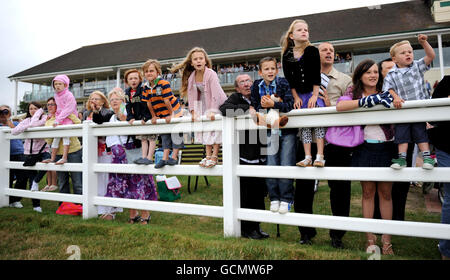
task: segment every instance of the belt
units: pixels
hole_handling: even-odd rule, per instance
[[[383,143],[387,141],[379,140],[372,140],[368,139],[370,140],[365,140],[365,142],[374,144],[379,143]]]

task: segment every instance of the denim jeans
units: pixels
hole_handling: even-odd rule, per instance
[[[14,177],[16,180],[16,182],[14,186],[15,189],[20,189],[24,190],[27,188],[27,184],[29,177],[30,179],[31,174],[30,170],[16,169],[10,169],[10,173],[9,186],[11,189],[13,186]],[[23,154],[19,154],[17,155],[10,155],[10,161],[23,161],[25,160],[25,156]],[[22,197],[9,196],[9,204],[13,203],[18,202],[22,200]],[[37,207],[40,206],[40,200],[36,199],[32,199],[32,203],[33,207]]]
[[[73,194],[82,194],[82,172],[61,172],[57,171],[57,176],[60,193],[70,193],[69,174],[72,180],[73,190]],[[82,163],[82,148],[79,151],[68,154],[68,163]],[[56,155],[56,161],[62,158],[62,155]]]
[[[33,181],[37,183],[39,183],[46,174],[48,172],[45,170],[36,171],[32,170],[34,171],[30,171],[30,177],[31,181],[30,184]],[[46,152],[44,152],[42,158],[42,160],[50,159],[51,157],[50,153]]]
[[[281,130],[281,136],[277,133],[273,133],[270,129],[267,134],[268,140],[268,144],[267,148],[268,152],[267,161],[267,165],[282,166],[295,166],[296,161],[296,133],[291,133],[283,134],[284,130]],[[294,197],[293,179],[287,179],[267,178],[266,182],[269,195],[271,201],[275,201],[277,200],[287,202],[292,202]],[[273,130],[273,132],[278,132],[277,130]]]
[[[450,182],[446,182],[448,183],[444,183],[444,193],[445,191],[443,206],[442,204],[441,224],[450,224]],[[441,150],[436,149],[436,154],[438,163],[438,167],[450,167],[450,154],[445,152]],[[448,240],[440,240],[439,247],[441,254],[447,257],[450,257],[450,239]]]

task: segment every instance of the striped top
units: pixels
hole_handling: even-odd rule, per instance
[[[157,79],[155,87],[151,87],[149,82],[143,84],[143,94],[142,101],[146,100],[152,107],[155,113],[158,118],[164,118],[170,116],[169,110],[163,100],[169,100],[173,111],[174,117],[181,117],[182,113],[180,104],[178,100],[174,95],[171,90],[170,84],[167,80]]]

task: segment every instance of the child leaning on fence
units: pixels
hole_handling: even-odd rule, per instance
[[[294,100],[294,109],[321,107],[325,107],[324,99],[319,98],[319,91],[321,84],[321,66],[320,57],[318,49],[311,44],[309,40],[309,31],[307,23],[302,20],[294,20],[291,24],[288,30],[282,38],[282,62],[284,75],[289,82]],[[325,165],[324,154],[324,139],[326,130],[322,127],[314,128],[317,145],[317,153],[316,158],[313,163],[311,152],[311,144],[313,140],[312,133],[312,128],[301,128],[300,133],[304,148],[306,158],[296,164],[302,167],[311,166],[322,167]]]
[[[147,81],[143,86],[143,96],[145,96],[148,101],[147,105],[152,116],[152,124],[156,124],[156,119],[165,119],[166,123],[169,123],[173,117],[181,117],[182,115],[181,107],[179,102],[172,92],[169,82],[161,78],[162,71],[160,63],[156,60],[150,59],[143,65],[142,70]],[[161,168],[167,165],[176,165],[178,161],[178,153],[181,148],[183,148],[183,137],[182,133],[174,133],[170,134],[161,134],[163,153],[163,158],[155,166],[155,168]],[[170,148],[173,149],[172,155],[169,159]]]
[[[54,96],[57,107],[57,110],[55,116],[55,120],[53,123],[53,127],[56,127],[58,125],[65,125],[69,124],[80,123],[79,119],[77,118],[78,114],[77,109],[77,103],[75,98],[71,92],[68,89],[70,83],[70,79],[65,75],[57,75],[52,82],[52,86],[55,91],[55,95]],[[67,162],[69,150],[70,142],[70,137],[62,137],[63,147],[63,153],[62,158],[54,164],[63,164]],[[60,142],[60,138],[54,138],[51,145],[52,150],[50,159],[43,161],[45,163],[54,162],[56,157]],[[74,121],[75,117],[79,121]]]
[[[212,69],[212,63],[206,52],[203,48],[195,47],[189,51],[184,61],[170,69],[174,73],[182,70],[182,83],[180,91],[182,96],[188,96],[189,110],[192,116],[192,121],[197,121],[199,117],[204,116],[214,121],[214,114],[220,114],[219,106],[224,103],[227,97],[220,85],[217,74]],[[210,132],[195,132],[195,141],[201,143],[206,146],[206,158],[202,159],[199,164],[202,167],[210,168],[215,166],[218,161],[218,156],[220,145],[222,142],[222,133],[218,131]]]
[[[125,91],[127,120],[131,125],[136,120],[141,120],[141,123],[144,124],[151,119],[151,115],[147,106],[147,100],[142,93],[142,82],[143,78],[141,72],[136,69],[130,69],[124,73],[124,79],[125,83],[128,87]],[[144,165],[154,164],[153,157],[156,146],[157,135],[139,135],[135,137],[141,141],[142,145],[142,157],[133,162],[137,164],[146,164]]]
[[[261,109],[275,109],[285,113],[289,112],[293,107],[293,97],[287,80],[283,78],[277,77],[278,72],[276,59],[271,57],[267,57],[260,60],[259,67],[259,75],[263,78],[253,82],[251,93],[251,103],[250,112],[253,116]],[[267,165],[288,166],[294,166],[296,157],[296,139],[297,129],[272,129],[267,131],[268,145]],[[282,214],[287,213],[289,208],[289,204],[293,201],[294,196],[293,179],[287,179],[267,178],[266,182],[271,202],[270,210],[273,212],[278,212]],[[280,99],[277,103],[269,96],[276,95]]]
[[[419,44],[424,48],[425,53],[425,57],[417,61],[414,58],[413,49],[409,41],[402,41],[393,45],[390,50],[390,54],[396,65],[389,71],[384,80],[383,91],[388,91],[394,98],[394,105],[397,109],[402,107],[402,103],[406,100],[423,100],[431,98],[425,86],[424,73],[430,69],[430,65],[435,56],[435,52],[427,40],[427,35],[420,34],[418,37]],[[391,168],[400,169],[406,166],[406,158],[408,143],[413,142],[417,144],[423,156],[423,169],[434,169],[435,160],[431,157],[428,137],[425,122],[419,123],[395,124],[395,143],[398,144],[398,158],[392,160]]]

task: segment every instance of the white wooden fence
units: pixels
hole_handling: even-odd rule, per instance
[[[307,168],[272,166],[248,166],[239,164],[239,147],[237,139],[237,131],[248,129],[264,129],[256,126],[247,116],[232,118],[223,118],[217,114],[215,121],[190,122],[190,118],[174,119],[171,124],[165,124],[163,119],[156,125],[148,125],[120,123],[107,123],[100,125],[88,122],[79,125],[63,126],[55,128],[44,127],[32,128],[17,136],[10,135],[10,128],[4,128],[0,136],[0,185],[0,207],[8,207],[8,196],[15,196],[57,201],[65,201],[83,204],[83,219],[97,217],[96,206],[101,205],[173,213],[224,218],[224,236],[240,237],[240,220],[244,220],[293,225],[363,232],[369,232],[442,239],[450,239],[450,225],[434,223],[383,220],[310,214],[288,213],[283,215],[266,211],[240,208],[239,176],[251,177],[334,180],[408,181],[450,182],[450,168],[435,168],[431,171],[420,168],[405,168],[399,171],[388,168],[363,168],[341,167]],[[131,164],[97,164],[97,136],[152,134],[178,132],[190,133],[196,131],[223,131],[223,164],[207,169],[194,165],[167,166],[162,169],[154,169],[153,165],[146,166]],[[223,176],[223,206],[216,206],[157,201],[149,201],[101,197],[97,196],[97,172],[152,174]],[[450,120],[450,98],[421,101],[406,101],[402,109],[386,109],[380,105],[370,109],[361,109],[345,112],[336,112],[335,107],[295,110],[289,113],[290,120],[286,128],[309,127],[323,127],[346,125],[396,123]],[[23,167],[21,162],[9,162],[10,151],[9,139],[62,137],[69,136],[83,137],[83,163],[67,163],[61,166],[39,163],[32,167]],[[78,171],[83,173],[83,194],[79,195],[28,191],[9,188],[9,169],[21,169],[67,171]]]

